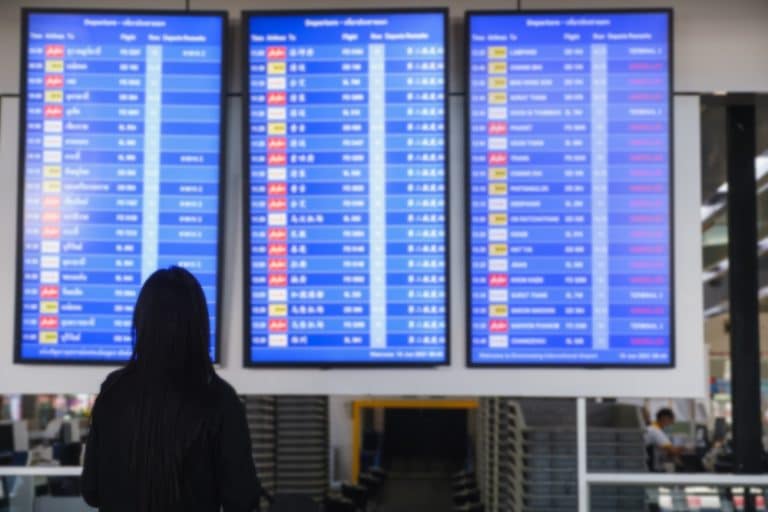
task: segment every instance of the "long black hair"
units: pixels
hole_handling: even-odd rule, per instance
[[[206,415],[202,411],[206,390],[215,374],[210,357],[210,323],[206,299],[201,285],[191,273],[176,266],[156,271],[144,282],[133,313],[133,354],[125,370],[137,376],[138,396],[132,416],[134,422],[131,459],[131,471],[137,483],[139,509],[143,512],[164,512],[177,510],[181,501],[183,482],[183,458],[190,445],[202,434]]]

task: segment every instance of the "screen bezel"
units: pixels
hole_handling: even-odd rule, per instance
[[[451,365],[450,309],[451,305],[450,238],[450,223],[448,218],[450,211],[450,154],[449,71],[449,13],[447,8],[361,9],[246,10],[241,13],[242,26],[241,37],[242,50],[241,61],[242,76],[241,80],[244,105],[242,118],[243,204],[243,221],[244,231],[243,254],[243,334],[243,367],[249,368],[432,368]],[[251,340],[251,303],[250,294],[251,269],[250,180],[250,99],[249,44],[250,24],[251,18],[264,17],[341,15],[374,15],[421,14],[439,14],[443,16],[443,57],[444,159],[444,183],[445,275],[445,358],[438,362],[419,362],[323,361],[253,361],[250,356]]]
[[[26,174],[25,159],[27,140],[27,82],[29,17],[34,14],[99,15],[155,16],[176,16],[193,18],[208,17],[217,18],[221,24],[221,71],[219,135],[219,176],[218,209],[216,300],[215,313],[216,317],[215,336],[213,342],[216,357],[211,360],[216,365],[221,361],[222,297],[225,217],[224,213],[226,165],[226,111],[227,81],[229,69],[228,44],[229,35],[228,16],[227,11],[209,11],[106,9],[31,8],[22,8],[20,56],[20,90],[18,158],[17,163],[18,169],[16,259],[16,272],[14,328],[14,364],[68,366],[77,365],[118,367],[126,364],[128,360],[80,359],[60,359],[56,358],[32,359],[22,357],[22,327],[24,235],[25,183]]]
[[[638,9],[573,9],[533,10],[469,10],[465,12],[464,21],[464,89],[466,93],[464,101],[464,113],[467,126],[469,126],[471,110],[471,75],[470,71],[471,53],[471,22],[473,17],[494,16],[503,17],[512,16],[519,17],[533,15],[611,15],[634,14],[661,14],[667,16],[667,31],[668,59],[667,63],[668,83],[667,100],[669,133],[667,138],[668,164],[669,260],[669,362],[657,364],[634,364],[600,363],[594,364],[572,363],[555,364],[550,362],[540,363],[501,362],[479,363],[472,358],[472,289],[471,279],[472,269],[471,176],[471,129],[465,132],[464,141],[465,159],[464,157],[465,213],[465,296],[466,338],[465,342],[466,364],[468,368],[493,369],[506,368],[533,369],[537,368],[624,369],[672,369],[676,367],[676,343],[674,243],[674,116],[673,112],[674,58],[674,11],[670,8],[642,8]]]

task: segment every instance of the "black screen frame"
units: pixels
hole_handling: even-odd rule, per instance
[[[384,369],[389,368],[437,368],[451,365],[451,291],[450,224],[449,220],[450,206],[450,141],[449,82],[450,75],[449,42],[450,17],[448,8],[435,8],[369,9],[352,8],[348,9],[249,10],[241,12],[241,48],[242,90],[244,101],[242,120],[243,202],[243,271],[244,294],[243,298],[243,367],[248,368],[313,368],[317,369],[350,368]],[[253,361],[250,356],[251,340],[251,223],[250,188],[251,184],[250,167],[250,65],[249,50],[250,20],[255,17],[314,16],[347,14],[352,15],[373,15],[420,14],[441,14],[443,18],[443,63],[444,153],[444,188],[445,270],[445,323],[445,359],[439,362],[409,362],[327,361]]]
[[[608,369],[643,369],[670,370],[676,368],[676,327],[675,256],[674,169],[675,165],[674,140],[674,10],[670,8],[648,8],[630,9],[578,9],[526,10],[465,10],[464,23],[464,46],[465,50],[463,83],[465,92],[464,113],[467,126],[469,126],[471,110],[471,75],[470,71],[471,55],[471,19],[476,16],[511,16],[522,17],[532,15],[610,15],[633,14],[665,14],[668,21],[667,31],[668,59],[667,63],[668,85],[667,96],[669,132],[667,137],[669,158],[668,167],[669,255],[669,295],[670,357],[669,362],[658,364],[633,364],[601,363],[595,364],[573,363],[554,364],[549,362],[539,363],[502,362],[478,363],[472,357],[472,279],[471,166],[471,130],[466,130],[464,138],[464,167],[465,203],[466,207],[465,222],[465,301],[465,316],[466,320],[465,339],[466,368],[475,369],[544,369],[548,368],[565,369],[587,369],[591,370]]]
[[[55,359],[30,359],[22,357],[22,341],[24,241],[25,182],[26,172],[25,160],[27,141],[27,102],[28,92],[27,85],[29,16],[36,14],[46,14],[154,16],[211,17],[218,18],[221,24],[221,70],[219,136],[219,172],[217,253],[216,300],[216,323],[213,344],[216,356],[211,360],[215,365],[222,361],[221,349],[223,262],[224,254],[226,168],[227,94],[227,85],[229,69],[229,20],[227,11],[193,11],[161,9],[155,10],[147,9],[29,8],[21,8],[22,17],[20,43],[20,86],[18,158],[17,163],[18,174],[16,240],[16,271],[14,329],[14,364],[64,366],[102,366],[117,367],[126,364],[128,360]]]

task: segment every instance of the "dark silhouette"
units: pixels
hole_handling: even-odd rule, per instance
[[[156,272],[148,278],[141,291],[133,315],[133,355],[126,366],[108,376],[95,403],[86,449],[81,492],[87,503],[105,512],[218,512],[222,507],[225,512],[251,511],[258,508],[259,484],[252,459],[250,437],[243,406],[233,388],[216,375],[209,356],[210,333],[209,317],[204,291],[194,276],[184,269],[173,267]]]

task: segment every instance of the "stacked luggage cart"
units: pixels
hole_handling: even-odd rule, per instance
[[[278,493],[306,495],[320,501],[327,491],[329,479],[328,424],[327,397],[278,397],[276,404],[276,426],[277,434],[276,457],[276,489]]]
[[[574,400],[516,400],[504,398],[486,398],[481,401],[478,417],[477,440],[478,477],[484,504],[488,512],[569,512],[577,510],[576,414]],[[588,409],[588,470],[594,472],[636,472],[645,470],[645,451],[643,441],[643,422],[637,407],[615,404],[590,403]],[[627,512],[646,510],[644,489],[635,487],[599,486],[593,487],[591,496],[592,512],[604,512],[620,510]]]
[[[275,491],[276,475],[275,447],[276,443],[275,416],[275,397],[249,396],[244,399],[247,420],[249,427],[252,445],[252,455],[263,488],[272,495]]]
[[[251,435],[253,456],[263,488],[272,495],[303,495],[319,502],[327,492],[329,477],[328,424],[327,399],[323,397],[302,396],[270,397],[245,397],[246,412]]]

